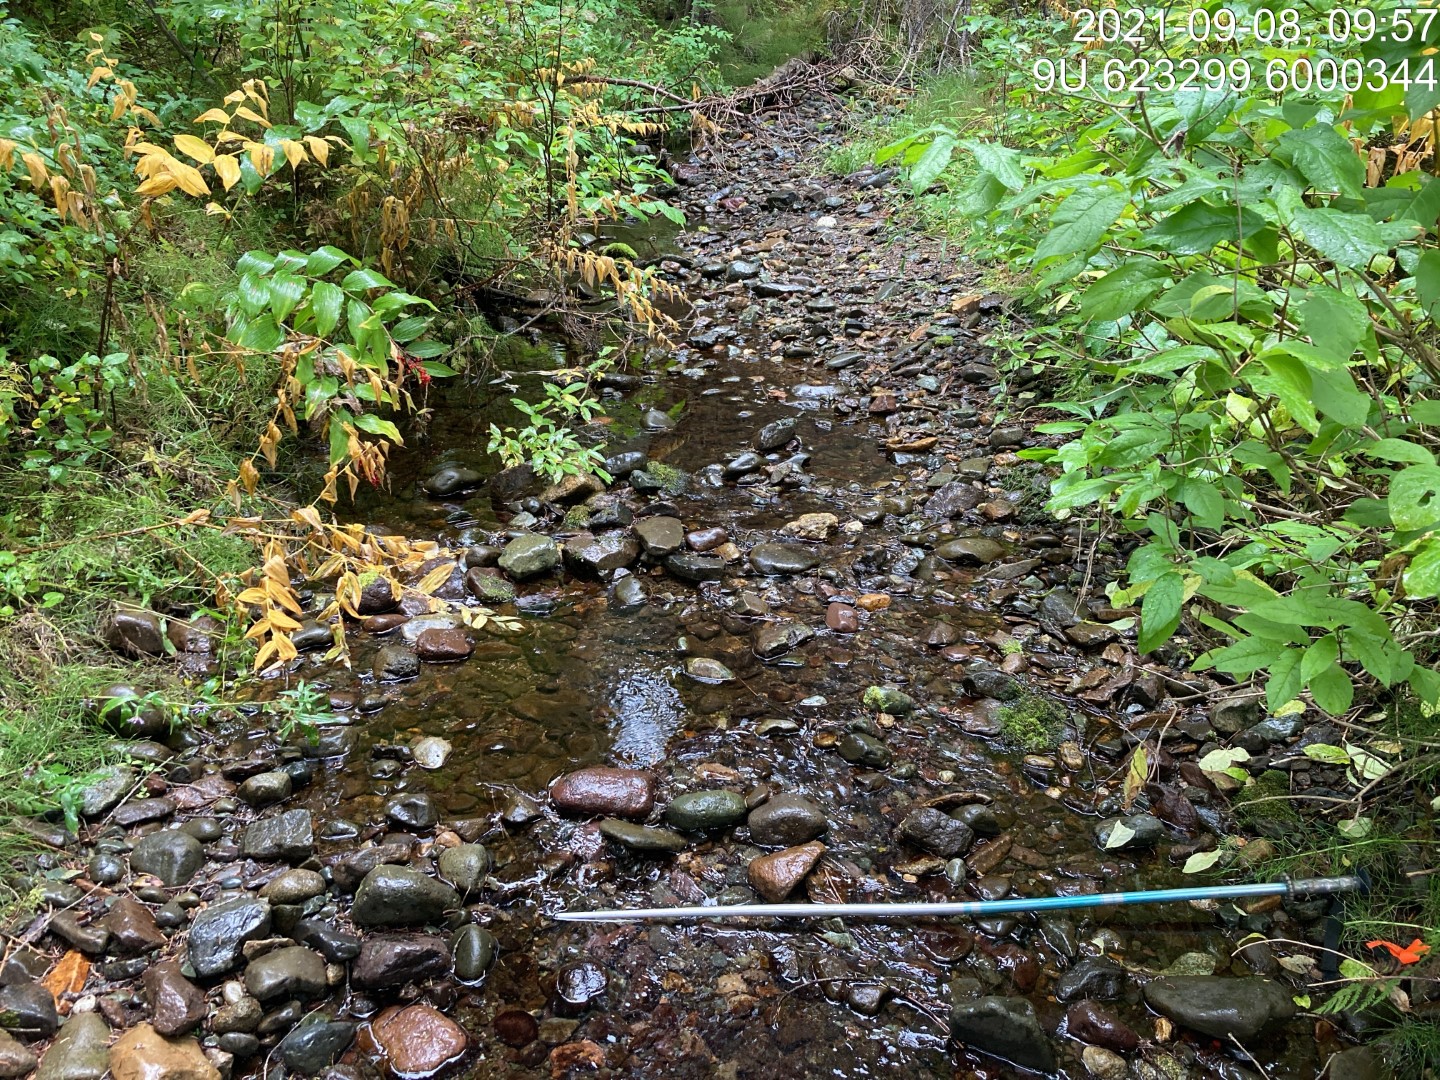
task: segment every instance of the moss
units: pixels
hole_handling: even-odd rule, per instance
[[[1052,749],[1059,744],[1064,733],[1066,714],[1064,709],[1040,695],[1025,692],[1020,698],[1002,708],[998,715],[1002,734],[1006,740],[1025,752],[1034,753]]]
[[[571,506],[567,511],[563,519],[564,527],[569,530],[577,530],[585,528],[590,518],[590,511],[583,505]]]
[[[645,466],[645,471],[659,483],[666,494],[674,496],[683,493],[688,485],[688,477],[683,471],[671,465],[660,462],[652,461]]]
[[[638,254],[632,246],[622,242],[611,242],[600,250],[603,255],[613,258],[625,258],[633,261],[638,259]]]

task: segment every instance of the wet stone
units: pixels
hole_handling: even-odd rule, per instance
[[[984,565],[996,561],[1005,554],[1005,547],[998,542],[984,537],[970,537],[949,541],[938,546],[934,553],[940,558],[963,565]]]
[[[1089,1074],[1097,1080],[1125,1080],[1129,1073],[1129,1065],[1125,1058],[1109,1049],[1091,1044],[1082,1049],[1082,1062]]]
[[[108,1048],[110,1029],[102,1017],[96,1013],[72,1013],[47,1051],[36,1075],[36,1080],[101,1080],[108,1068]]]
[[[392,797],[385,803],[385,814],[388,821],[399,828],[419,833],[431,830],[438,824],[439,814],[433,798],[427,794],[415,792],[406,792]]]
[[[0,986],[0,1028],[20,1038],[28,1040],[49,1038],[57,1029],[59,1021],[54,998],[46,988],[35,982],[19,982],[13,984]]]
[[[771,902],[782,901],[804,880],[826,849],[822,843],[816,841],[752,859],[747,868],[747,878],[751,886],[765,899]]]
[[[204,993],[181,974],[179,964],[172,959],[149,967],[142,978],[145,993],[151,1004],[153,1026],[161,1035],[172,1036],[185,1034],[195,1029],[206,1016],[207,1007]]]
[[[563,553],[566,564],[577,573],[592,577],[607,578],[616,571],[630,566],[639,558],[640,546],[635,540],[625,536],[612,534],[598,537],[585,533],[572,538],[565,543]]]
[[[243,943],[248,940],[262,938],[270,932],[271,910],[268,901],[247,896],[242,896],[210,905],[199,912],[192,923],[188,935],[188,952],[190,965],[198,977],[207,978],[231,970],[238,961]]]
[[[678,551],[685,545],[685,535],[682,522],[676,518],[668,516],[644,517],[635,523],[634,530],[646,554],[658,559],[668,556]]]
[[[665,809],[665,819],[671,826],[684,831],[701,831],[726,828],[737,825],[745,819],[747,812],[744,798],[737,792],[722,790],[685,793],[673,799]]]
[[[131,871],[150,874],[160,879],[167,886],[174,887],[187,884],[204,863],[204,852],[200,842],[186,833],[172,828],[147,835],[136,843],[130,854]]]
[[[721,527],[712,527],[693,530],[685,535],[685,543],[694,552],[708,552],[718,548],[728,542],[729,538],[727,531]]]
[[[445,850],[440,854],[437,864],[440,877],[454,886],[462,896],[479,892],[492,863],[487,848],[477,844],[460,844]]]
[[[7,1033],[0,1031],[0,1080],[15,1080],[26,1075],[36,1068],[37,1062],[36,1055],[26,1047]],[[94,1075],[96,1080],[103,1074],[104,1067],[102,1062],[101,1072]]]
[[[483,603],[493,606],[513,601],[515,597],[515,587],[496,571],[475,568],[467,572],[465,579],[465,585],[470,594]]]
[[[1081,1001],[1070,1006],[1066,1014],[1066,1026],[1069,1034],[1082,1041],[1122,1053],[1132,1052],[1139,1047],[1140,1041],[1138,1034],[1105,1006],[1091,1001]]]
[[[87,866],[87,875],[92,882],[101,885],[113,885],[122,880],[125,874],[125,866],[123,861],[112,853],[100,852],[93,856]]]
[[[246,779],[237,790],[237,795],[248,804],[254,807],[262,807],[282,801],[291,795],[293,784],[292,777],[286,772],[277,770],[259,773]]]
[[[755,629],[752,640],[752,647],[755,654],[763,659],[774,659],[792,652],[814,637],[814,632],[809,626],[795,620],[785,619],[763,624]]]
[[[124,1033],[110,1049],[108,1060],[113,1080],[220,1080],[220,1074],[205,1056],[198,1042],[191,1038],[168,1039],[161,1035],[148,1023],[142,1023]]]
[[[424,1076],[436,1072],[448,1063],[461,1058],[468,1046],[468,1037],[460,1027],[431,1006],[418,1004],[400,1008],[390,1008],[381,1013],[372,1024],[372,1034],[392,1071],[398,1076]]]
[[[1024,1067],[1046,1073],[1054,1072],[1056,1063],[1054,1052],[1031,1003],[1026,999],[995,996],[972,997],[953,1001],[950,1016],[952,1038],[974,1048]]]
[[[523,579],[540,575],[554,569],[560,562],[560,551],[553,538],[537,535],[520,536],[509,542],[503,550],[499,560],[500,567],[513,578]]]
[[[415,642],[415,651],[420,661],[439,663],[464,661],[474,653],[474,644],[470,637],[464,630],[457,628],[431,628],[420,631]]]
[[[295,1028],[278,1044],[277,1051],[289,1070],[297,1075],[312,1076],[327,1068],[349,1047],[354,1038],[356,1027],[353,1023],[331,1020],[324,1014],[317,1014],[314,1018],[306,1020]]]
[[[137,779],[134,770],[126,766],[110,766],[99,771],[95,779],[82,790],[80,802],[80,813],[82,817],[91,818],[101,817],[111,811],[134,787]]]
[[[475,982],[483,978],[493,962],[498,950],[496,939],[489,931],[471,922],[457,931],[451,941],[451,952],[455,977],[466,982]]]
[[[626,574],[617,578],[612,587],[612,603],[617,610],[628,611],[643,607],[648,600],[648,595],[640,581],[632,574]]]
[[[823,834],[828,829],[828,821],[822,810],[811,801],[801,796],[779,793],[750,812],[747,821],[752,841],[760,846],[781,847],[792,847],[803,844]]]
[[[859,616],[854,607],[839,601],[834,601],[828,605],[826,613],[826,624],[828,628],[838,633],[851,634],[859,631]]]
[[[933,807],[922,807],[911,812],[895,831],[897,840],[944,858],[963,856],[974,845],[975,835],[969,827]]]
[[[102,925],[84,925],[80,923],[77,913],[73,911],[59,911],[50,919],[49,931],[72,948],[92,956],[102,954],[109,940],[109,931]]]
[[[382,647],[376,655],[372,668],[372,674],[377,682],[393,682],[409,680],[419,676],[419,659],[416,653],[407,646],[399,644],[392,644]]]
[[[288,811],[253,822],[247,827],[242,840],[242,852],[246,857],[261,860],[280,860],[296,863],[308,858],[314,851],[313,819],[309,810],[298,809]]]
[[[650,774],[635,770],[597,766],[566,774],[552,784],[549,794],[552,802],[561,812],[580,815],[604,815],[643,821],[654,805],[654,780]]]
[[[162,796],[136,800],[123,803],[116,808],[111,817],[112,821],[123,828],[165,819],[173,815],[177,808],[175,800],[169,797]]]
[[[269,881],[260,891],[260,895],[273,904],[301,904],[314,897],[322,895],[326,890],[326,883],[324,877],[316,871],[305,869],[288,869]]]
[[[167,939],[158,927],[154,916],[149,909],[131,897],[123,896],[117,899],[102,922],[109,932],[112,945],[122,952],[130,954],[141,953],[163,946]]]
[[[668,572],[680,579],[693,582],[717,581],[723,578],[726,572],[726,561],[717,555],[678,551],[666,558],[664,565]]]
[[[836,748],[841,757],[852,764],[875,769],[887,768],[893,760],[893,753],[878,739],[862,732],[849,732],[841,739]]]
[[[452,887],[407,867],[382,864],[369,871],[356,892],[351,915],[357,926],[399,926],[439,922],[446,911],[460,907],[460,898]]]
[[[461,467],[451,466],[440,469],[425,480],[423,487],[427,494],[436,497],[445,497],[463,491],[479,487],[486,480],[482,474],[474,470]]]
[[[644,826],[614,818],[606,818],[599,823],[599,831],[607,838],[633,851],[646,854],[667,854],[684,850],[688,845],[686,839],[678,833],[669,829]]]
[[[308,620],[302,623],[301,628],[291,634],[291,639],[297,650],[303,652],[329,648],[334,642],[333,634],[330,628],[314,620]]]
[[[1102,957],[1083,959],[1061,974],[1055,985],[1054,992],[1056,999],[1063,1003],[1084,999],[1100,1001],[1117,1000],[1123,995],[1127,980],[1124,969],[1114,961]]]
[[[910,696],[897,688],[886,686],[870,686],[864,693],[862,701],[866,708],[879,712],[900,716],[910,714],[916,705]]]
[[[567,964],[556,972],[554,995],[554,1007],[557,1014],[570,1017],[581,1015],[585,1010],[597,1006],[604,998],[608,985],[608,976],[603,968],[596,963],[581,960]]]
[[[1101,848],[1109,850],[1139,850],[1153,847],[1166,837],[1165,826],[1156,818],[1148,814],[1134,814],[1122,817],[1108,819],[1097,824],[1095,828],[1096,842]],[[1130,834],[1122,839],[1116,837],[1115,829],[1121,826]]]
[[[290,931],[294,940],[315,950],[329,963],[343,963],[358,957],[361,947],[361,938],[340,929],[335,924],[319,919],[301,919]]]
[[[1167,975],[1151,980],[1144,988],[1144,999],[1151,1008],[1179,1024],[1215,1038],[1226,1039],[1232,1034],[1243,1042],[1254,1037],[1271,1024],[1293,1016],[1296,1009],[1288,991],[1278,983],[1264,977],[1182,976]]]
[[[270,952],[251,961],[245,970],[244,985],[250,995],[262,1002],[278,997],[307,999],[323,993],[326,989],[325,962],[317,952],[301,946],[291,946]]]
[[[365,939],[351,969],[351,978],[356,986],[363,989],[377,989],[392,988],[445,975],[450,970],[450,952],[443,939],[429,935],[376,934]]]
[[[758,431],[752,444],[757,451],[765,453],[781,449],[795,438],[797,421],[792,417],[786,417],[767,424]]]
[[[820,553],[810,548],[791,544],[761,543],[751,549],[748,557],[751,565],[757,573],[769,576],[802,574],[814,568],[823,560]]]
[[[166,649],[161,619],[155,613],[123,604],[116,607],[104,629],[104,636],[107,643],[114,651],[131,656],[162,655]]]

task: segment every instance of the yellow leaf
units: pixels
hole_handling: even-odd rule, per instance
[[[248,494],[253,495],[260,478],[258,471],[251,461],[247,460],[241,462],[239,469],[239,479]]]
[[[300,142],[289,139],[281,139],[280,146],[293,171],[301,162],[307,161],[308,157],[303,146]]]
[[[129,104],[123,96],[117,96],[112,105],[112,113],[111,117],[112,121],[118,121],[125,113],[129,107]]]
[[[263,127],[269,128],[271,125],[266,119],[246,106],[242,106],[236,109],[235,116],[253,121],[259,124]]]
[[[0,139],[0,171],[7,172],[13,167],[14,153],[17,145],[14,141],[6,139]]]
[[[323,526],[318,512],[314,506],[309,506],[292,511],[291,518],[298,523],[305,525],[317,532],[323,532]]]
[[[229,219],[231,215],[229,210],[217,203],[212,201],[206,204],[205,209],[205,213],[210,216],[223,216]]]
[[[240,179],[241,171],[237,159],[232,154],[218,154],[213,157],[212,164],[226,192]]]
[[[279,647],[276,641],[272,639],[261,646],[256,655],[253,669],[258,672],[264,669],[267,665],[271,656],[278,655]]]
[[[204,122],[211,121],[227,125],[230,121],[230,116],[222,110],[218,108],[211,108],[194,119],[193,123],[199,124]]]
[[[268,617],[259,620],[248,629],[244,635],[246,639],[257,639],[270,632],[270,623]]]
[[[203,140],[192,135],[182,134],[175,136],[174,141],[177,150],[201,164],[206,164],[212,161],[215,155],[212,147]]]
[[[267,597],[263,589],[256,587],[250,587],[240,593],[236,598],[237,603],[243,605],[250,605],[259,604],[267,602]]]
[[[48,182],[49,174],[42,158],[38,153],[31,151],[22,154],[22,161],[25,165],[29,173],[30,180],[35,191],[39,192]]]
[[[169,167],[169,172],[174,176],[180,188],[186,193],[196,197],[210,195],[210,190],[199,171],[193,167],[177,161],[172,161]]]
[[[314,158],[322,166],[328,165],[329,144],[322,138],[308,134],[304,140]]]
[[[273,166],[274,158],[274,148],[254,141],[246,144],[250,157],[253,166],[262,177],[268,176]]]
[[[245,95],[241,90],[236,90],[225,96],[224,101],[225,104],[236,104],[245,101]]]
[[[154,197],[165,194],[179,186],[175,177],[167,172],[146,180],[137,187],[136,193],[144,197]]]
[[[286,613],[278,610],[273,610],[269,617],[271,625],[278,630],[288,632],[298,630],[301,624]]]
[[[450,565],[441,565],[429,572],[416,586],[417,590],[427,595],[431,595],[447,581],[455,568]]]

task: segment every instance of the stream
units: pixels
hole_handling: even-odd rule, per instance
[[[495,472],[484,445],[514,386],[528,393],[567,356],[561,341],[505,351],[484,372],[431,392],[432,415],[392,462],[389,490],[364,493],[346,512],[369,527],[469,550],[454,583],[478,574],[520,630],[482,629],[462,663],[419,663],[417,677],[387,682],[372,675],[407,632],[396,617],[352,631],[349,670],[306,653],[288,676],[324,688],[335,710],[282,806],[235,809],[197,878],[150,897],[170,901],[183,886],[209,911],[253,890],[348,934],[349,891],[379,863],[433,872],[436,853],[483,844],[492,865],[441,934],[474,925],[467,979],[424,964],[345,982],[346,952],[313,928],[274,927],[340,967],[319,999],[347,1035],[318,1073],[333,1079],[446,1072],[472,1077],[1007,1077],[1042,1072],[1077,1078],[1312,1077],[1338,1045],[1334,1028],[1297,1015],[1275,953],[1245,936],[1319,940],[1323,903],[1190,904],[973,920],[560,924],[558,910],[748,902],[771,890],[795,900],[891,902],[1084,894],[1195,883],[1176,867],[1229,829],[1222,799],[1190,760],[1221,728],[1214,686],[1134,652],[1133,613],[1109,609],[1101,586],[1124,558],[1112,539],[1044,516],[1045,471],[1015,453],[1039,441],[1015,397],[997,414],[998,375],[984,338],[1011,314],[955,252],[895,216],[884,172],[826,180],[811,161],[839,124],[842,106],[824,101],[788,110],[750,136],[679,171],[690,230],[654,240],[693,306],[663,364],[607,393],[606,456],[634,453],[622,479],[580,507],[482,481],[437,498],[425,488],[445,468]],[[309,811],[315,835],[291,862],[325,871],[320,896],[276,900],[275,880],[299,881],[246,830],[283,812]],[[240,725],[203,750],[240,788],[295,757],[266,728]],[[533,576],[493,569],[507,543],[537,533],[556,538],[568,562]],[[235,1076],[307,1071],[275,1046],[287,1026],[262,1022],[254,1056],[233,1052]],[[462,1035],[421,1024],[388,1050],[381,1024],[393,1005],[430,1005]],[[413,920],[404,911],[366,918],[365,939],[420,956],[436,936],[375,934]],[[1148,738],[1155,774],[1127,808],[1121,789],[1134,746]],[[1028,710],[1048,745],[1016,746],[1015,713]],[[223,998],[237,1009],[266,953],[257,936],[242,990]],[[425,739],[448,742],[449,754],[417,764]],[[179,810],[214,813],[215,787]],[[305,995],[287,981],[265,1012]],[[145,825],[125,840],[134,870]],[[1132,835],[1105,849],[1118,817]],[[1206,1034],[1216,1017],[1243,1039]]]

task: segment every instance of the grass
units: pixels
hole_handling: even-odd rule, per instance
[[[1040,695],[1027,693],[999,710],[998,717],[1002,735],[1010,743],[1028,753],[1036,753],[1055,748],[1063,737],[1066,715],[1063,709]]]
[[[731,38],[720,51],[717,60],[721,76],[731,86],[741,86],[764,77],[791,58],[823,46],[829,4],[780,3],[775,0],[719,0],[710,6],[711,19],[730,34]]]
[[[845,141],[831,150],[824,159],[825,168],[834,175],[847,175],[874,163],[875,153],[884,146],[938,124],[959,127],[986,107],[983,94],[973,79],[964,73],[955,72],[939,75],[924,83],[899,107],[888,107],[858,123]]]

